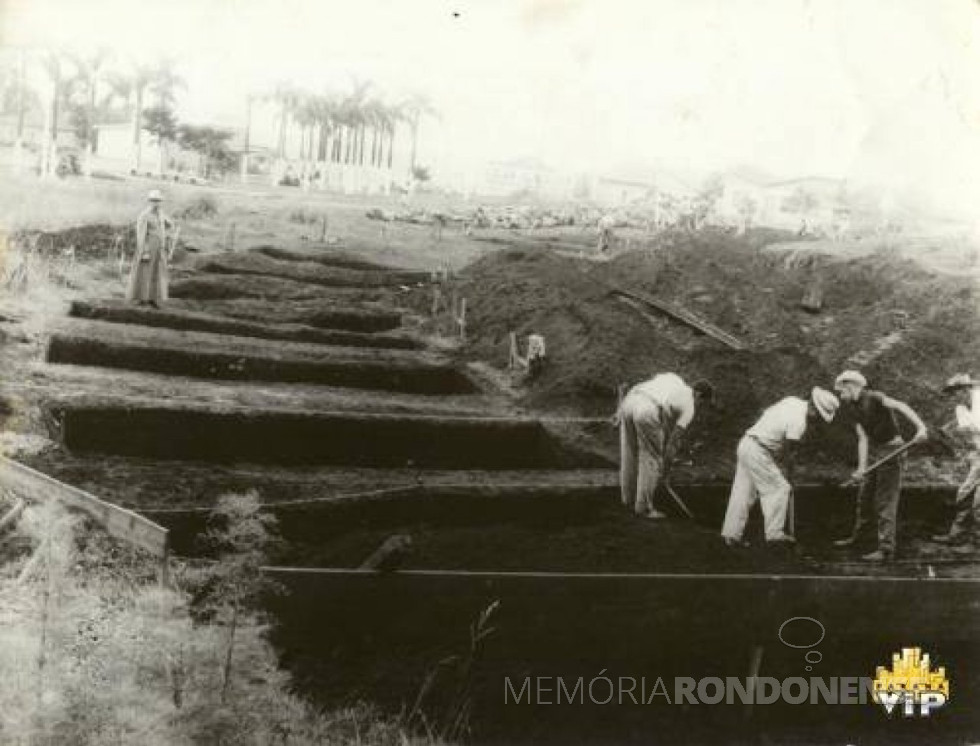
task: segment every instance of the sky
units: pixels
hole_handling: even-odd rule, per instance
[[[641,175],[657,167],[690,174],[748,165],[779,177],[824,175],[927,193],[931,199],[966,211],[980,200],[980,6],[971,0],[343,0],[0,0],[0,42],[3,46],[95,48],[108,45],[121,59],[172,56],[189,85],[178,103],[181,119],[242,125],[247,94],[265,92],[284,79],[314,90],[346,90],[354,80],[370,80],[393,101],[418,91],[432,98],[440,117],[423,124],[421,158],[439,171],[472,168],[489,160],[534,157],[558,169]]]

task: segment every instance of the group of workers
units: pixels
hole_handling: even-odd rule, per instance
[[[744,546],[744,532],[752,508],[758,503],[762,510],[766,544],[787,546],[795,542],[791,468],[798,445],[817,422],[829,425],[844,408],[848,410],[857,438],[857,467],[849,481],[859,486],[852,534],[835,542],[838,547],[859,546],[876,539],[876,548],[862,557],[871,562],[889,561],[895,556],[898,509],[907,448],[927,440],[928,430],[922,419],[909,405],[872,388],[860,371],[846,370],[835,379],[833,392],[816,386],[807,399],[789,395],[766,409],[740,440],[737,449],[737,463],[721,534],[728,547]],[[701,405],[714,403],[714,388],[705,380],[689,385],[674,373],[662,373],[632,387],[622,399],[616,415],[621,437],[621,492],[623,504],[642,517],[657,519],[665,515],[654,507],[654,496],[678,450],[681,439]],[[961,398],[952,427],[967,456],[970,471],[957,493],[956,516],[948,532],[932,537],[936,542],[965,543],[980,520],[980,383],[964,373],[950,378],[943,390]],[[903,420],[914,433],[908,441],[903,437]]]

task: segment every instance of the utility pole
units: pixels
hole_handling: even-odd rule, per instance
[[[250,132],[253,98],[250,93],[246,100],[246,124],[244,136],[244,144],[241,162],[241,180],[243,184],[248,182],[249,155],[250,153]]]

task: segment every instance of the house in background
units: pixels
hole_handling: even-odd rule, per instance
[[[652,199],[656,193],[657,189],[654,179],[619,178],[611,176],[597,176],[592,182],[590,195],[592,200],[601,206],[625,206],[638,201]]]
[[[843,180],[824,177],[804,177],[795,179],[773,182],[767,185],[765,202],[760,217],[760,224],[775,228],[798,230],[805,225],[807,229],[830,233],[837,233],[846,228],[849,218],[846,184]]]

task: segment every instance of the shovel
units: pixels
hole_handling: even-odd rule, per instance
[[[870,466],[866,468],[863,474],[867,475],[873,472],[879,468],[907,451],[912,447],[917,444],[917,441],[911,440],[875,462]],[[859,482],[852,477],[841,484],[842,487],[853,486]]]

